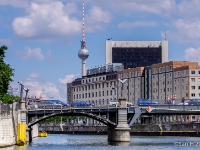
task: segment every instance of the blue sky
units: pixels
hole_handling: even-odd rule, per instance
[[[15,72],[14,81],[10,84],[14,87],[19,87],[18,81],[22,82],[30,90],[28,95],[46,98],[60,99],[66,101],[66,84],[81,76],[81,61],[78,57],[78,52],[80,49],[80,41],[82,38],[82,1],[78,0],[4,0],[0,0],[0,45],[4,45],[9,46],[6,55],[5,62],[11,65]],[[200,61],[200,1],[198,0],[84,0],[85,6],[85,35],[86,45],[89,52],[89,57],[86,61],[87,68],[105,64],[105,41],[108,37],[114,40],[156,41],[165,40],[165,34],[169,44],[169,61],[174,60]]]

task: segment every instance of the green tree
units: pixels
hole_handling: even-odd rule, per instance
[[[9,87],[10,82],[12,82],[13,81],[11,77],[14,76],[14,69],[11,68],[10,65],[5,63],[4,61],[5,55],[5,51],[7,50],[7,46],[4,45],[0,47],[0,95],[6,94]]]
[[[0,100],[2,100],[4,104],[10,104],[14,101],[12,100],[19,101],[20,101],[20,97],[18,96],[10,95],[6,93],[7,94],[0,94]]]

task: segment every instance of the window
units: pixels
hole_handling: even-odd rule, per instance
[[[191,70],[191,74],[195,74],[195,71],[193,70]]]
[[[94,92],[92,92],[92,97],[94,97]]]
[[[191,93],[191,97],[195,97],[195,93]]]
[[[198,74],[200,74],[200,71],[198,71]]]
[[[184,79],[182,79],[182,83],[184,83]]]
[[[200,89],[200,86],[198,86],[198,89]]]
[[[198,82],[200,82],[200,78],[198,78]]]
[[[194,90],[195,88],[195,86],[191,86],[191,90]]]
[[[191,82],[195,82],[195,78],[191,78]]]

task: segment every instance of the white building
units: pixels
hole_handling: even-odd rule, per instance
[[[120,41],[113,41],[109,39],[110,40],[106,40],[105,55],[106,64],[111,63],[123,63],[125,69],[139,67],[148,66],[159,63],[168,62],[168,41]]]

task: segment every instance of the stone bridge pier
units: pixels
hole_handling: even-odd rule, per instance
[[[127,112],[126,99],[119,99],[120,107],[118,108],[117,117],[117,127],[115,128],[108,128],[108,142],[130,142],[130,129],[128,124],[127,123]]]

